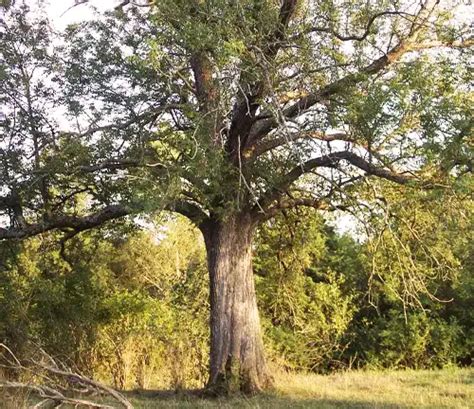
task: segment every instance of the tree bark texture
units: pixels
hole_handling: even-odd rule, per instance
[[[210,375],[208,386],[209,392],[221,394],[237,391],[252,394],[271,386],[271,379],[266,368],[254,282],[252,263],[252,240],[254,224],[248,214],[240,214],[221,221],[210,221],[204,231],[207,251],[210,280],[210,302],[211,306],[210,323],[211,334],[210,357]]]

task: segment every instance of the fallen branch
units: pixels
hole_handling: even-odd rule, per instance
[[[91,386],[96,389],[102,391],[111,396],[121,403],[126,409],[133,409],[132,404],[121,394],[115,390],[102,384],[98,382],[73,372],[65,371],[61,370],[57,368],[51,367],[35,362],[36,365],[54,375],[67,378],[69,382],[81,384],[85,386]]]
[[[26,363],[22,363],[6,345],[0,343],[0,348],[4,349],[13,360],[4,357],[8,365],[2,365],[25,373],[39,375],[43,372],[42,379],[43,384],[31,382],[16,382],[10,381],[0,382],[0,388],[22,389],[31,391],[37,394],[42,400],[30,408],[41,408],[50,403],[59,404],[69,404],[75,407],[82,406],[93,408],[114,408],[114,406],[99,403],[66,395],[67,394],[77,393],[77,388],[65,388],[61,385],[56,384],[53,378],[58,378],[70,384],[86,387],[85,392],[100,392],[104,395],[110,396],[118,402],[126,409],[133,409],[133,405],[122,394],[115,390],[98,382],[70,370],[65,367],[61,369],[53,358],[40,348],[37,348],[42,358],[51,364],[47,365],[37,360],[31,359]],[[50,376],[45,376],[46,372]]]

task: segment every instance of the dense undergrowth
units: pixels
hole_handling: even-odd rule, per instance
[[[18,357],[27,358],[40,346],[49,354],[73,369],[121,389],[172,389],[201,388],[206,382],[208,359],[208,294],[205,252],[200,233],[182,219],[171,219],[147,231],[126,230],[116,227],[83,234],[72,239],[61,249],[55,236],[49,235],[19,243],[1,243],[0,306],[0,339],[12,349]],[[397,277],[374,273],[369,243],[359,243],[349,236],[338,234],[319,217],[303,214],[287,214],[260,230],[255,249],[255,267],[258,297],[265,334],[265,344],[269,358],[278,368],[326,373],[353,368],[438,368],[453,364],[470,365],[472,357],[473,299],[472,253],[467,242],[453,236],[442,261],[451,280],[441,277],[430,280],[431,290],[441,302],[423,295],[419,297],[420,307],[414,308],[401,301],[395,289]],[[379,266],[392,262],[390,248],[377,252]],[[429,262],[423,255],[413,259],[420,270]],[[15,372],[4,370],[4,377],[15,377]]]

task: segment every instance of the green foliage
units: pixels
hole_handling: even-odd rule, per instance
[[[337,357],[344,349],[341,339],[346,330],[356,308],[352,303],[352,295],[344,291],[346,267],[351,262],[346,255],[331,253],[330,245],[340,247],[336,234],[324,224],[322,218],[306,213],[290,213],[275,219],[260,230],[258,238],[259,244],[256,257],[257,289],[266,332],[274,359],[291,368],[302,368],[320,371],[336,366]],[[357,258],[351,261],[357,264]]]
[[[293,368],[307,368],[318,371],[344,367],[388,367],[433,368],[455,363],[469,364],[472,360],[473,303],[472,290],[472,243],[468,239],[472,224],[470,199],[462,194],[442,194],[435,190],[414,195],[400,195],[397,189],[385,186],[382,191],[375,189],[373,193],[383,197],[382,203],[387,213],[369,213],[371,228],[365,231],[369,238],[363,243],[357,243],[350,237],[337,235],[323,223],[322,219],[309,212],[289,213],[275,219],[260,230],[256,255],[257,286],[268,346],[274,359],[285,366]]]
[[[285,213],[260,229],[255,249],[258,296],[267,340],[273,358],[286,367],[321,371],[353,365],[432,367],[472,359],[472,220],[472,201],[458,198],[471,194],[472,92],[469,64],[472,54],[459,44],[464,28],[449,12],[406,1],[299,1],[288,1],[162,0],[148,7],[111,11],[95,21],[69,26],[62,35],[53,31],[41,14],[34,16],[26,5],[4,0],[5,18],[1,17],[0,98],[3,119],[0,124],[0,210],[0,237],[23,237],[48,232],[42,237],[20,244],[0,243],[0,337],[25,355],[32,339],[53,355],[106,379],[120,388],[158,383],[176,388],[203,385],[209,333],[205,325],[208,293],[203,243],[195,229],[181,221],[166,223],[152,234],[113,230],[76,235],[113,218],[168,208],[182,213],[206,230],[241,211],[257,224],[268,215],[309,201],[327,208],[351,209],[368,224],[362,243],[336,233],[311,213]],[[400,182],[402,189],[371,181],[370,176]],[[61,250],[56,243],[60,236],[52,229],[73,237]],[[443,45],[434,52],[425,51],[440,40]]]
[[[457,190],[443,191],[433,189],[415,194],[400,194],[399,189],[388,186],[376,186],[371,193],[378,195],[381,207],[367,215],[371,220],[370,227],[365,230],[368,237],[364,247],[369,262],[365,271],[359,278],[357,285],[359,309],[346,335],[353,340],[345,355],[352,356],[356,365],[364,365],[429,368],[455,363],[469,364],[472,360],[472,346],[471,335],[474,322],[472,318],[472,242],[469,238],[472,231],[472,200],[465,194],[463,186]]]
[[[382,318],[375,320],[372,328],[368,329],[368,333],[374,337],[373,342],[366,352],[367,356],[367,365],[375,367],[415,368],[416,369],[442,367],[448,364],[455,363],[461,354],[460,347],[462,343],[460,326],[453,320],[445,321],[436,316],[422,312],[415,312],[404,315],[402,311],[393,308]]]
[[[80,235],[67,242],[63,257],[53,235],[17,243],[4,242],[1,246],[0,295],[0,338],[22,356],[28,356],[33,340],[53,356],[85,372],[122,388],[172,387],[176,389],[205,385],[208,360],[208,293],[204,246],[199,231],[181,219],[171,219],[157,224],[147,232],[110,230]],[[437,216],[433,201],[421,212],[422,200],[399,206],[408,214],[416,214],[416,230],[425,241],[422,247],[405,229],[405,224],[396,219],[391,234],[405,234],[403,243],[412,249],[411,262],[424,273],[433,268],[426,252],[428,247],[436,251],[444,245],[443,254],[451,260],[448,271],[453,279],[446,281],[440,269],[430,284],[430,290],[438,297],[452,302],[441,303],[426,296],[419,298],[424,311],[415,303],[411,307],[403,303],[393,290],[402,275],[396,254],[403,254],[398,248],[389,246],[400,241],[388,240],[386,251],[380,245],[375,256],[370,241],[359,243],[349,236],[338,234],[314,212],[287,212],[258,229],[255,266],[258,299],[265,335],[265,345],[272,361],[282,367],[323,372],[350,367],[389,367],[432,368],[455,363],[470,364],[472,357],[473,311],[472,246],[459,231],[463,225],[458,217],[452,230],[446,222],[451,219],[445,212]],[[394,212],[398,205],[392,199]]]
[[[114,237],[114,232],[84,234],[73,239],[66,245],[65,262],[52,236],[32,239],[12,249],[8,243],[2,243],[1,252],[7,255],[0,271],[0,339],[12,347],[19,354],[26,356],[34,341],[54,357],[87,373],[98,375],[119,388],[136,386],[144,388],[153,384],[178,388],[202,385],[207,363],[207,291],[202,244],[189,224],[180,220],[164,225],[154,237],[149,233],[133,233],[124,240]]]

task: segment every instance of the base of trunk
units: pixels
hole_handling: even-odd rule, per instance
[[[209,383],[206,387],[205,394],[212,397],[225,396],[236,393],[242,393],[246,395],[254,395],[269,389],[273,387],[273,378],[266,374],[255,375],[255,374],[240,374],[238,368],[234,368],[228,375],[221,374],[217,376],[213,383]]]

